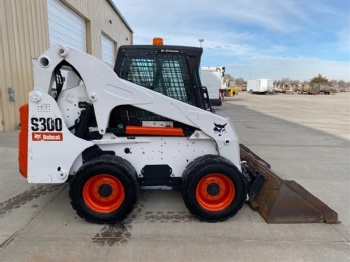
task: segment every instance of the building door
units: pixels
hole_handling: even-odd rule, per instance
[[[101,38],[102,54],[102,60],[113,68],[115,63],[115,45],[114,41],[113,41],[105,35],[103,34],[101,34]]]
[[[80,51],[87,52],[86,33],[86,24],[84,19],[59,0],[47,0],[48,10],[49,36],[49,42],[50,46],[60,44]]]

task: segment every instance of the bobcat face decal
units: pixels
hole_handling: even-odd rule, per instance
[[[224,131],[225,133],[225,127],[227,124],[227,123],[223,125],[221,125],[214,123],[215,126],[213,130],[218,133],[220,133],[217,135],[221,136]]]

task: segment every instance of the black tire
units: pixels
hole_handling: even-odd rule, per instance
[[[132,210],[138,198],[139,192],[139,186],[137,180],[137,175],[135,170],[129,162],[117,156],[104,155],[96,159],[91,160],[85,163],[77,172],[70,184],[69,194],[72,206],[79,216],[90,222],[99,223],[114,223],[119,222],[125,218]]]
[[[242,174],[236,166],[226,159],[220,156],[214,155],[205,155],[194,160],[187,166],[183,176],[183,188],[182,193],[185,204],[191,213],[201,220],[209,222],[216,222],[223,221],[237,214],[244,204],[247,194],[247,187]]]

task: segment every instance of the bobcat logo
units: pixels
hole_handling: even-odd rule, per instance
[[[223,125],[221,125],[214,123],[215,126],[213,130],[214,130],[214,131],[219,133],[219,135],[220,137],[225,130],[226,132],[225,127],[227,124],[227,123]]]

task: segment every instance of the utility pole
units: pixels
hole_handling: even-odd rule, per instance
[[[199,44],[200,42],[200,47],[202,47],[202,42],[203,44],[204,40],[205,39],[202,38],[198,39]]]

